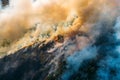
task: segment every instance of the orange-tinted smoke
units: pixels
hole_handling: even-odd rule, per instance
[[[50,0],[52,1],[44,0],[36,0],[36,2],[35,2],[31,0],[11,0],[10,4],[8,8],[4,9],[0,12],[0,40],[9,39],[13,41],[20,38],[26,31],[37,23],[43,24],[47,24],[50,25],[55,24],[69,20],[73,17],[71,16],[77,15],[78,17],[73,23],[70,27],[66,28],[65,28],[62,26],[58,26],[58,31],[57,29],[56,33],[52,33],[53,35],[62,34],[60,35],[70,36],[72,33],[72,35],[80,30],[81,27],[84,28],[84,31],[88,31],[89,27],[86,27],[84,24],[94,23],[98,21],[101,16],[101,12],[104,11],[103,6],[106,6],[110,8],[112,7],[111,1],[113,1],[114,0],[107,1],[109,0],[64,0],[66,1],[62,0],[58,1],[59,0]],[[47,1],[47,3],[43,4],[42,5],[41,1]],[[40,30],[39,28],[39,31],[44,30],[39,26]],[[103,5],[106,4],[108,5]]]

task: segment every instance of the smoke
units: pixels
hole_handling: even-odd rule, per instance
[[[29,2],[28,4],[29,0],[24,1],[22,0],[16,0],[18,1],[11,0],[10,5],[9,5],[3,9],[1,10],[0,17],[0,40],[4,40],[5,39],[9,40],[13,41],[11,40],[16,40],[23,35],[28,27],[30,26],[29,17],[28,18],[29,14],[28,15],[29,11],[29,8],[32,8],[29,6],[31,6]],[[24,10],[23,8],[22,6],[24,6]],[[26,10],[28,11],[25,11]]]
[[[120,79],[118,75],[120,74],[119,69],[119,51],[119,41],[120,37],[119,36],[120,32],[119,29],[120,23],[120,19],[118,18],[116,22],[116,18],[119,16],[120,8],[120,1],[118,0],[65,0],[59,0],[61,1],[55,0],[50,0],[52,1],[46,0],[10,0],[10,4],[4,8],[0,9],[0,42],[6,39],[12,41],[14,41],[18,39],[24,35],[31,27],[32,29],[34,25],[39,23],[41,25],[37,26],[35,33],[34,31],[34,37],[37,37],[41,32],[46,31],[50,31],[51,35],[50,39],[55,39],[57,35],[61,35],[65,37],[69,37],[74,36],[80,32],[87,33],[88,36],[89,34],[90,39],[94,41],[94,43],[87,44],[92,46],[85,47],[80,51],[74,51],[74,53],[69,56],[66,60],[67,64],[66,68],[68,69],[63,73],[61,78],[64,80],[69,80],[71,76],[78,71],[81,66],[82,63],[86,60],[95,58],[99,56],[100,56],[100,58],[96,64],[99,67],[96,71],[97,76],[96,79],[101,80],[110,80],[108,79],[118,80]],[[53,31],[51,26],[55,25],[56,23],[58,25],[57,30]],[[68,22],[73,21],[71,24],[66,27],[64,26],[64,22]],[[112,26],[116,23],[115,27]],[[115,32],[115,33],[110,32],[112,31]]]
[[[85,60],[90,59],[96,57],[97,53],[97,51],[96,47],[89,46],[80,51],[76,52],[72,55],[66,58],[68,59],[66,60],[68,65],[67,66],[66,65],[67,69],[62,76],[62,78],[60,79],[65,80],[69,80],[70,76],[71,76],[78,71],[79,67],[80,67],[82,62]]]
[[[42,0],[38,0],[34,1],[30,0],[10,0],[9,5],[5,7],[0,10],[0,41],[8,39],[7,40],[13,41],[18,39],[23,36],[28,29],[32,27],[36,24],[39,23],[45,26],[44,24],[48,24],[50,27],[50,24],[54,24],[66,19],[66,18],[68,14],[67,15],[67,10],[61,5],[57,3],[53,0],[52,1]],[[43,30],[44,29],[37,29],[40,30],[39,32]]]
[[[120,17],[118,17],[116,21],[116,24],[114,28],[116,32],[115,36],[118,41],[120,38],[119,36],[120,32]]]
[[[2,8],[1,0],[0,1],[0,11]]]
[[[119,32],[120,24],[120,17],[118,17],[115,23],[116,23],[115,26],[116,27],[112,27],[115,29],[115,34],[114,32],[113,38],[112,36],[108,36],[108,37],[115,39],[108,43],[110,44],[112,44],[108,46],[109,45],[105,45],[108,47],[105,48],[109,48],[110,51],[106,50],[105,54],[107,55],[101,60],[100,61],[98,64],[99,68],[97,71],[97,75],[99,80],[119,80],[120,78],[119,74],[120,76],[120,47],[119,43],[120,45],[119,39],[120,41],[119,36],[120,30]]]
[[[85,47],[80,51],[78,51],[74,53],[68,57],[67,57],[66,61],[67,65],[66,64],[66,69],[62,75],[62,77],[61,75],[62,80],[71,80],[78,79],[82,80],[86,79],[91,80],[119,80],[120,78],[120,46],[120,36],[119,38],[120,30],[120,17],[117,18],[117,19],[110,24],[111,23],[105,23],[103,22],[96,25],[96,27],[101,27],[102,29],[102,33],[100,29],[100,31],[99,36],[98,34],[95,42],[95,43],[91,44],[95,47],[88,46],[90,47]],[[85,63],[83,62],[87,60],[87,63]],[[96,33],[95,31],[92,35]],[[92,69],[92,71],[89,70]],[[109,29],[108,27],[109,25]]]
[[[70,37],[74,36],[80,32],[86,33],[89,37],[90,38],[82,38],[86,43],[81,43],[81,45],[78,44],[77,47],[72,45],[71,50],[72,52],[68,51],[71,55],[66,58],[66,64],[67,62],[66,68],[61,77],[62,80],[70,80],[74,74],[74,73],[78,74],[81,78],[82,79],[87,80],[88,76],[92,75],[87,72],[86,72],[88,67],[86,67],[82,66],[85,60],[90,60],[90,61],[94,59],[97,60],[93,63],[95,63],[92,67],[97,69],[94,69],[94,79],[97,80],[120,80],[120,76],[119,78],[120,72],[120,40],[120,16],[119,18],[120,14],[119,15],[120,9],[120,1],[118,0],[58,0],[27,0],[10,0],[10,4],[4,8],[0,7],[0,42],[7,39],[7,40],[14,41],[22,37],[29,29],[33,28],[35,24],[40,24],[33,33],[34,37],[36,37],[41,33],[45,31],[47,31],[51,33],[51,35],[50,39],[55,39],[57,35],[61,35],[65,37]],[[57,29],[55,32],[52,28],[53,25],[57,25]],[[83,39],[90,39],[94,42],[92,43],[87,42]],[[87,76],[82,77],[82,76],[78,73],[83,73]],[[78,38],[74,44],[80,43]],[[66,22],[70,22],[70,24],[66,26],[65,25]],[[81,49],[75,49],[78,47],[82,48],[80,52],[79,50]],[[88,66],[90,62],[88,61],[89,62],[84,65]],[[81,68],[86,70],[80,71],[79,71]],[[25,39],[24,41],[21,43],[25,43]],[[88,45],[86,48],[86,44]],[[1,0],[0,3],[1,5]],[[92,79],[93,80],[93,76]]]
[[[35,0],[37,1],[29,0],[10,0],[10,4],[6,7],[1,10],[0,15],[0,40],[4,40],[7,39],[11,41],[17,40],[25,34],[29,28],[33,27],[34,25],[38,23],[43,25],[44,27],[48,27],[45,25],[49,25],[50,26],[46,29],[50,30],[52,25],[55,24],[61,23],[68,20],[71,20],[74,15],[76,15],[79,17],[73,24],[70,28],[64,28],[63,25],[59,25],[59,27],[56,33],[54,33],[51,35],[61,34],[67,36],[71,36],[71,34],[77,33],[82,25],[83,27],[85,23],[87,24],[96,22],[99,18],[99,14],[101,13],[102,7],[98,7],[101,6],[105,3],[109,5],[108,6],[110,5],[109,2],[100,0],[96,2],[96,0],[88,1],[90,0],[74,0],[76,1],[70,0],[65,1],[63,0],[59,1],[55,0],[47,1],[49,0]],[[44,31],[45,30],[40,27],[42,26],[39,26],[39,29],[37,29],[39,33],[36,34],[38,34],[42,31]],[[86,29],[88,28],[89,30],[89,27],[85,27]],[[51,32],[52,33],[52,29]]]
[[[67,65],[66,66],[67,71],[66,69],[61,76],[62,80],[77,80],[75,79],[82,80],[118,80],[120,79],[119,74],[120,76],[120,49],[119,43],[120,45],[120,36],[119,38],[120,30],[120,17],[117,16],[120,16],[119,12],[120,10],[119,2],[118,0],[112,1],[114,0],[107,1],[109,0],[100,0],[98,1],[97,1],[91,2],[91,4],[95,6],[87,8],[86,7],[86,10],[82,10],[83,12],[84,13],[81,17],[85,17],[81,20],[86,22],[84,24],[92,24],[93,24],[91,29],[90,30],[89,35],[93,37],[91,38],[96,42],[91,44],[96,47],[94,48],[88,47],[84,47],[84,48],[81,52],[75,53],[74,53],[67,58],[66,61]],[[84,63],[85,60],[89,60],[87,59],[91,60],[86,63]],[[92,67],[93,71],[89,71],[89,68]],[[79,11],[81,14],[81,11],[79,10],[77,10],[79,14]],[[87,53],[89,53],[89,56],[86,56]],[[87,9],[88,9],[88,11],[87,13]],[[89,10],[93,10],[91,11],[89,11]],[[90,61],[94,60],[93,61],[93,62]],[[96,2],[96,4],[94,3],[95,2]],[[79,9],[79,7],[77,8]],[[80,13],[79,15],[81,15]],[[86,16],[87,14],[87,18]],[[98,2],[98,5],[97,3]],[[100,7],[97,7],[98,6]],[[89,51],[90,50],[92,51]],[[83,56],[80,56],[81,55]],[[95,64],[92,64],[93,63]],[[85,13],[84,12],[85,11]]]

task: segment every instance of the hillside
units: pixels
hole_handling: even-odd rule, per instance
[[[120,30],[120,7],[119,0],[97,0],[99,1],[93,0],[65,0],[67,1],[61,0],[60,1],[54,0],[49,1],[47,0],[1,0],[1,4],[2,6],[0,10],[0,80],[120,80],[120,51],[120,36],[119,38]]]

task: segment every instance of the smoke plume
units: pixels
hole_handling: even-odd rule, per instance
[[[55,0],[50,0],[52,1],[46,0],[10,0],[10,4],[3,8],[0,4],[0,42],[7,40],[14,41],[20,39],[26,33],[30,31],[28,30],[34,27],[34,25],[37,29],[32,33],[28,34],[30,35],[33,34],[33,37],[37,37],[41,33],[45,31],[50,33],[50,37],[48,40],[54,39],[55,41],[56,37],[56,36],[61,35],[66,38],[67,37],[68,38],[74,36],[80,32],[81,32],[88,35],[90,40],[94,42],[88,43],[87,46],[81,48],[83,49],[74,49],[72,54],[69,55],[66,59],[66,69],[61,76],[61,79],[66,80],[72,79],[74,73],[78,74],[82,79],[87,80],[89,74],[85,71],[80,71],[82,67],[85,67],[81,64],[83,64],[88,67],[88,64],[84,63],[84,61],[89,60],[95,60],[95,64],[93,68],[95,67],[94,78],[92,76],[92,79],[99,80],[118,80],[120,79],[119,74],[120,76],[120,59],[119,61],[120,55],[120,40],[120,36],[119,38],[120,32],[120,17],[118,17],[120,12],[120,1],[118,0],[59,0],[61,1]],[[57,25],[57,26],[56,30],[53,30],[53,25]],[[84,76],[79,75],[79,74],[84,73]],[[68,24],[64,24],[68,22],[71,22]],[[41,24],[38,26],[36,26],[36,24]],[[25,43],[25,40],[22,42]],[[0,3],[1,5],[1,0]]]
[[[96,47],[87,46],[86,48],[73,54],[73,55],[68,57],[67,60],[67,65],[68,63],[67,68],[67,69],[63,75],[62,76],[62,80],[69,80],[71,75],[72,75],[77,72],[81,64],[84,60],[90,59],[96,57],[97,51]]]
[[[73,34],[73,32],[77,32],[80,28],[82,26],[84,26],[84,24],[94,23],[95,22],[99,19],[99,15],[102,11],[103,7],[99,7],[102,6],[105,4],[107,4],[108,7],[112,8],[111,4],[106,0],[105,1],[99,0],[100,1],[92,0],[93,1],[85,0],[74,0],[76,1],[70,0],[64,1],[62,0],[58,2],[57,0],[50,0],[52,1],[44,0],[38,0],[34,1],[30,0],[10,0],[10,4],[2,9],[0,12],[0,40],[4,40],[7,39],[11,41],[17,40],[25,34],[29,28],[33,27],[35,24],[39,23],[46,27],[48,27],[45,25],[49,25],[50,26],[46,29],[50,30],[51,26],[54,24],[62,23],[63,22],[72,19],[73,16],[76,15],[79,17],[70,28],[66,28],[64,29],[61,24],[57,32],[53,34],[64,34],[65,36],[69,36],[69,34]],[[40,25],[39,27],[41,29],[36,29],[40,31],[39,32],[43,31],[43,30]],[[112,14],[111,17],[115,15],[111,13]],[[87,26],[86,29],[88,28]]]
[[[120,64],[119,58],[120,54],[119,56],[119,42],[120,36],[119,38],[120,31],[119,33],[120,20],[119,16],[120,7],[116,2],[120,3],[119,2],[118,0],[114,1],[113,0],[107,1],[100,0],[98,1],[99,5],[97,3],[96,6],[91,8],[91,7],[87,8],[89,12],[85,12],[86,14],[82,15],[82,17],[85,16],[82,21],[85,21],[85,25],[86,23],[88,24],[92,23],[93,24],[89,34],[95,42],[94,42],[91,44],[97,48],[95,48],[89,47],[90,48],[88,51],[88,47],[85,48],[78,53],[77,52],[71,55],[66,59],[66,64],[67,62],[66,69],[68,70],[65,70],[61,77],[62,80],[73,80],[77,79],[84,80],[118,80],[120,79],[119,74],[120,74],[119,67],[119,62]],[[85,55],[88,53],[90,53],[89,57]],[[90,67],[90,70],[92,67],[92,71],[88,71]],[[93,12],[89,11],[92,9]],[[87,18],[86,20],[86,15],[87,13]],[[94,4],[95,6],[95,3],[91,4],[93,5]],[[85,11],[83,10],[82,10],[83,12]],[[90,49],[92,51],[89,51]],[[95,7],[98,6],[100,7]],[[83,56],[78,56],[81,55]],[[77,11],[79,11],[78,9]],[[96,18],[93,18],[94,17]],[[85,62],[86,61],[88,62]]]

